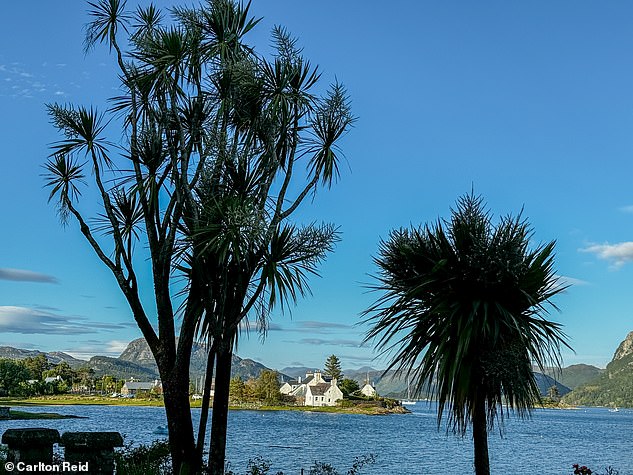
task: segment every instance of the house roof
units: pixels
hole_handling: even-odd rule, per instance
[[[311,393],[314,396],[320,396],[324,395],[327,390],[331,387],[331,385],[327,383],[321,383],[311,386],[309,386]]]
[[[155,385],[154,384],[153,382],[127,382],[123,385],[129,390],[149,390],[153,389]]]

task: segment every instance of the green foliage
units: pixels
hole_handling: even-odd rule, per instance
[[[234,376],[231,380],[230,384],[229,397],[230,402],[236,404],[242,404],[246,402],[253,396],[249,393],[249,389],[242,379],[238,376]]]
[[[281,399],[279,376],[277,372],[269,370],[263,370],[260,374],[256,381],[254,391],[254,395],[257,400],[267,405],[273,405],[279,403]]]
[[[581,385],[568,394],[563,397],[563,402],[574,405],[603,406],[633,407],[633,376],[630,371],[630,365],[633,364],[633,353],[613,361],[608,364],[605,371],[596,379],[588,383]]]
[[[325,375],[335,379],[340,380],[343,376],[340,360],[336,355],[332,354],[326,360],[324,370]]]
[[[272,467],[271,462],[260,456],[249,460],[245,475],[267,475]],[[359,457],[355,457],[352,467],[344,473],[347,475],[359,475],[364,466],[376,463],[374,454],[367,454]],[[308,475],[339,475],[339,473],[333,465],[326,463],[315,461],[308,471]],[[230,464],[228,464],[224,475],[236,475],[238,474],[230,469]],[[283,472],[277,471],[274,475],[283,475]]]
[[[360,390],[360,385],[356,380],[348,378],[344,378],[338,382],[339,389],[342,391],[344,396],[347,397]]]
[[[0,361],[0,396],[27,396],[31,394],[32,390],[27,382],[31,374],[22,362],[18,361],[14,361],[9,359],[1,358]]]
[[[576,364],[563,368],[559,371],[554,368],[546,369],[545,374],[555,379],[563,385],[573,390],[579,386],[589,383],[598,379],[604,370],[591,365],[581,364]]]
[[[134,447],[130,442],[121,450],[116,451],[115,455],[115,459],[117,470],[117,474],[122,475],[172,475],[169,445],[167,441],[158,441],[158,440],[149,445],[142,445]]]
[[[60,376],[65,382],[70,383],[74,382],[78,378],[78,373],[70,367],[66,361],[62,361],[56,365],[51,369],[45,372],[45,377],[51,377]]]
[[[381,244],[379,254],[375,261],[379,268],[375,289],[384,293],[366,313],[372,327],[365,339],[376,339],[378,348],[391,355],[390,369],[396,369],[413,378],[417,394],[423,391],[438,401],[438,426],[445,410],[449,411],[449,423],[455,431],[465,434],[468,425],[473,422],[476,473],[489,473],[487,446],[482,440],[496,419],[503,421],[504,405],[524,416],[541,398],[532,369],[533,362],[541,369],[550,366],[560,367],[560,345],[568,346],[559,324],[544,319],[553,296],[561,291],[554,269],[554,241],[530,250],[530,242],[533,232],[521,215],[504,217],[495,226],[480,197],[469,194],[460,198],[449,219],[419,228],[395,230]],[[427,382],[435,379],[437,383],[432,389]]]
[[[25,358],[22,362],[29,372],[30,378],[28,379],[42,380],[44,372],[48,370],[51,366],[47,358],[42,353],[34,357],[29,357]]]

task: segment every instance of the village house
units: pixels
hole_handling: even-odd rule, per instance
[[[297,400],[297,402],[306,406],[335,406],[339,400],[343,399],[343,394],[337,384],[337,380],[335,379],[324,377],[320,371],[316,371],[313,373],[307,373],[305,380],[301,383],[301,378],[284,383],[280,389],[281,394],[294,396]]]
[[[364,395],[368,397],[373,397],[377,396],[377,392],[373,385],[369,383],[366,383],[360,390],[360,392]]]
[[[285,382],[281,385],[280,390],[281,394],[285,395],[289,395],[298,388],[302,385],[302,379],[303,378],[299,377],[298,378],[294,380],[290,380]]]
[[[158,379],[153,382],[126,381],[121,389],[121,395],[130,397],[134,397],[138,395],[144,394],[148,394],[152,392],[162,393],[162,384]]]

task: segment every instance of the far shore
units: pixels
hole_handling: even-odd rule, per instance
[[[43,396],[27,398],[0,398],[0,405],[15,407],[43,406],[90,405],[125,406],[139,406],[164,407],[163,399],[133,398],[114,398],[106,396],[83,395],[57,395],[55,396]],[[252,404],[244,405],[230,405],[229,410],[277,411],[293,411],[316,412],[373,415],[404,414],[411,413],[408,409],[401,406],[391,409],[366,405],[359,405],[350,407],[330,406],[317,407],[309,406],[291,406],[287,405],[271,406]],[[191,408],[201,408],[201,401],[191,399]]]

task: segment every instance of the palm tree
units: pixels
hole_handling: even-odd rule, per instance
[[[554,272],[554,241],[530,250],[531,227],[520,215],[503,217],[495,226],[481,199],[472,193],[459,199],[450,219],[415,229],[400,229],[391,233],[388,240],[382,242],[375,262],[380,269],[374,289],[385,293],[365,313],[366,321],[373,325],[366,335],[366,340],[376,340],[379,351],[393,356],[387,371],[394,369],[412,377],[417,393],[424,391],[438,402],[437,422],[439,428],[444,412],[448,412],[448,426],[464,437],[468,426],[472,424],[475,474],[482,475],[490,474],[487,435],[496,420],[502,424],[508,410],[527,417],[534,404],[540,401],[540,393],[532,369],[534,363],[542,370],[549,365],[560,367],[560,347],[569,346],[559,324],[545,320],[552,297],[563,290]]]

